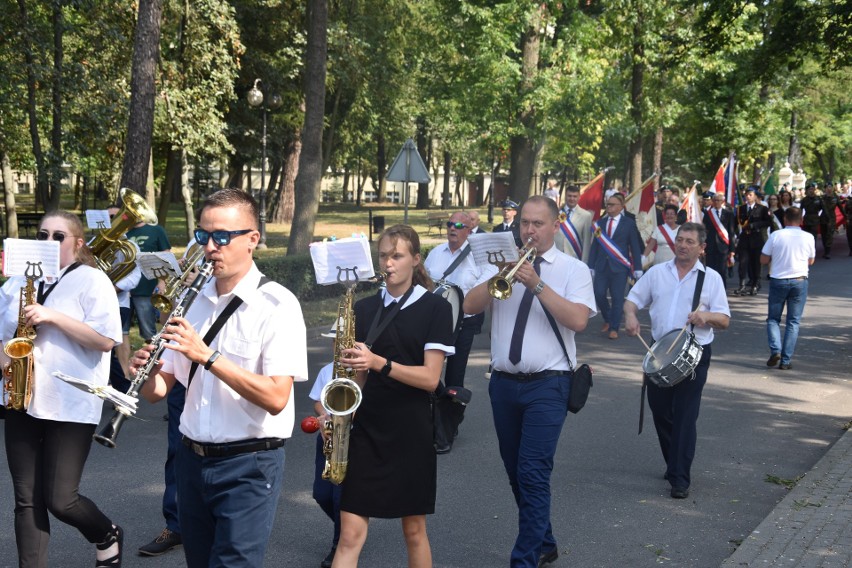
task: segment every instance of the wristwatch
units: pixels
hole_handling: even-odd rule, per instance
[[[541,279],[539,282],[532,291],[532,294],[537,296],[538,295],[542,292],[545,286],[544,282]]]
[[[392,364],[391,360],[386,358],[386,362],[382,369],[380,373],[383,377],[387,377],[391,371],[392,369]]]
[[[209,370],[215,361],[220,357],[221,354],[218,350],[213,352],[213,353],[204,365],[204,369]]]

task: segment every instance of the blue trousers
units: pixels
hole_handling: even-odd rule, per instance
[[[181,443],[176,456],[176,466],[179,500],[178,505],[181,523],[184,550],[188,568],[254,568],[262,566],[275,515],[283,478],[284,448],[243,454],[221,458],[200,457]]]
[[[602,270],[596,270],[593,282],[593,289],[596,302],[604,321],[609,324],[611,330],[618,330],[623,316],[623,307],[628,274],[626,268],[616,270],[611,267],[608,261]],[[607,291],[611,298],[611,303],[607,297]]]
[[[542,551],[549,552],[557,547],[550,520],[551,496],[550,480],[554,462],[554,456],[566,415],[571,380],[569,374],[555,375],[529,381],[518,381],[495,369],[489,383],[489,392],[500,452],[519,511],[518,534],[511,556],[510,567],[536,568]]]
[[[182,444],[181,440],[182,436],[179,430],[180,417],[184,408],[186,388],[177,381],[167,396],[168,418],[168,438],[167,457],[164,468],[165,489],[163,494],[162,507],[163,515],[166,521],[166,527],[174,533],[181,534],[181,528],[177,500],[177,484],[175,470],[175,458],[178,448]]]
[[[147,343],[157,332],[157,326],[158,312],[153,306],[151,300],[151,296],[131,296],[131,312],[127,323],[127,327],[122,331],[125,333],[129,332],[129,328],[132,323],[133,314],[135,314],[139,325],[140,334]]]
[[[702,393],[707,377],[711,355],[711,344],[703,346],[702,356],[695,370],[695,378],[691,380],[687,379],[672,387],[659,387],[649,382],[647,386],[647,396],[662,453],[667,465],[667,477],[672,487],[689,488],[691,464],[694,458],[697,438],[697,421],[699,414]]]
[[[329,481],[322,479],[322,473],[324,469],[326,459],[323,453],[323,443],[321,433],[317,433],[317,438],[315,464],[315,474],[312,494],[314,499],[323,511],[332,521],[334,525],[333,540],[332,545],[336,546],[339,542],[341,522],[340,519],[340,500],[342,487],[334,484]]]
[[[771,354],[781,353],[780,364],[789,364],[794,353],[799,331],[800,320],[806,303],[808,290],[808,279],[779,279],[771,278],[770,282],[768,304],[767,330],[769,346]],[[787,313],[783,343],[781,339],[780,326],[781,318],[786,303]]]

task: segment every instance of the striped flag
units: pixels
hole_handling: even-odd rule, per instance
[[[725,195],[727,187],[725,178],[726,170],[729,160],[725,158],[716,173],[708,191],[713,194],[718,193]]]

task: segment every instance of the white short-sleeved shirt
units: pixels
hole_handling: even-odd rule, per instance
[[[66,422],[97,424],[100,420],[103,403],[101,399],[51,376],[56,371],[103,386],[108,384],[110,365],[110,353],[86,348],[55,326],[46,324],[38,326],[34,344],[35,376],[32,398],[27,413],[36,418]],[[84,264],[69,272],[65,269],[55,287],[48,295],[43,305],[89,325],[93,330],[117,343],[123,341],[118,301],[111,280],[100,270]],[[20,291],[25,282],[24,277],[14,277],[7,281],[0,292],[0,307],[3,319],[2,335],[4,343],[15,336],[19,311]],[[45,290],[49,290],[52,283],[46,282]]]
[[[678,277],[677,267],[674,260],[663,264],[652,266],[633,286],[627,298],[640,309],[650,305],[650,312],[652,327],[652,336],[656,342],[670,331],[683,328],[691,311],[698,271],[705,271],[705,278],[701,292],[699,303],[699,310],[725,314],[730,317],[730,310],[721,277],[714,269],[706,268],[698,261],[681,281]],[[697,342],[703,346],[712,342],[714,335],[713,330],[710,326],[701,327],[695,326],[694,331]]]
[[[542,308],[541,303],[534,298],[525,330],[521,360],[516,366],[509,361],[509,350],[519,306],[526,288],[516,281],[510,298],[503,300],[491,299],[492,318],[491,341],[492,365],[494,369],[510,373],[532,373],[547,370],[568,370],[570,367],[557,338]],[[540,255],[543,259],[540,268],[542,281],[559,295],[570,301],[588,306],[591,318],[596,314],[596,304],[594,298],[591,275],[588,267],[582,262],[552,247]],[[577,367],[575,339],[575,332],[556,322],[572,364]],[[477,283],[487,282],[489,276],[484,274]]]
[[[333,379],[333,363],[329,363],[320,370],[316,378],[308,397],[315,401],[320,401],[322,389]]]
[[[469,253],[464,260],[444,279],[460,287],[464,295],[466,295],[485,274],[489,278],[497,274],[497,266],[491,265],[481,267],[476,264],[473,258],[473,254]],[[424,267],[435,282],[439,281],[446,270],[470,245],[466,242],[455,252],[450,251],[448,243],[442,243],[431,250],[424,263]],[[471,317],[475,314],[465,314],[465,317]]]
[[[802,230],[800,226],[789,226],[771,233],[761,252],[765,255],[772,257],[770,269],[770,277],[777,279],[784,279],[806,277],[809,273],[809,260],[815,257],[815,240],[812,234]]]
[[[139,246],[133,240],[126,240],[135,248],[137,256],[132,271],[126,276],[113,285],[117,291],[119,306],[123,308],[130,308],[130,293],[140,282],[142,275],[141,267],[138,262],[138,256],[140,252]],[[124,262],[123,254],[120,253],[119,262]]]
[[[239,296],[244,302],[226,322],[209,346],[220,352],[222,357],[253,373],[268,376],[293,376],[295,381],[307,381],[307,366],[306,330],[299,302],[289,290],[274,282],[268,282],[257,288],[262,275],[255,264],[229,295],[217,296],[215,278],[205,286],[188,311],[186,318],[202,337],[234,296]],[[201,443],[218,443],[270,437],[287,438],[291,436],[294,423],[294,402],[292,393],[283,411],[274,415],[244,399],[200,364],[187,392],[179,430],[186,436]],[[167,348],[163,354],[163,371],[173,375],[186,386],[192,361]]]
[[[676,236],[679,229],[679,225],[672,229],[666,224],[655,227],[651,237],[657,242],[657,249],[654,256],[654,265],[662,264],[674,258],[674,252],[665,237],[662,231],[664,230],[674,244]]]

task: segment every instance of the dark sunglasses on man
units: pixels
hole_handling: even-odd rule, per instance
[[[231,241],[232,236],[244,235],[253,231],[253,229],[238,230],[232,231],[221,230],[213,231],[208,231],[198,228],[194,232],[195,241],[202,246],[206,246],[210,238],[212,237],[214,243],[219,246],[227,246]]]
[[[40,241],[47,241],[52,235],[52,240],[53,240],[59,243],[62,243],[66,237],[66,234],[62,232],[56,232],[50,233],[46,230],[39,230],[36,235],[36,239]]]
[[[462,229],[467,228],[467,225],[461,222],[457,222],[447,221],[446,226],[449,228]]]

